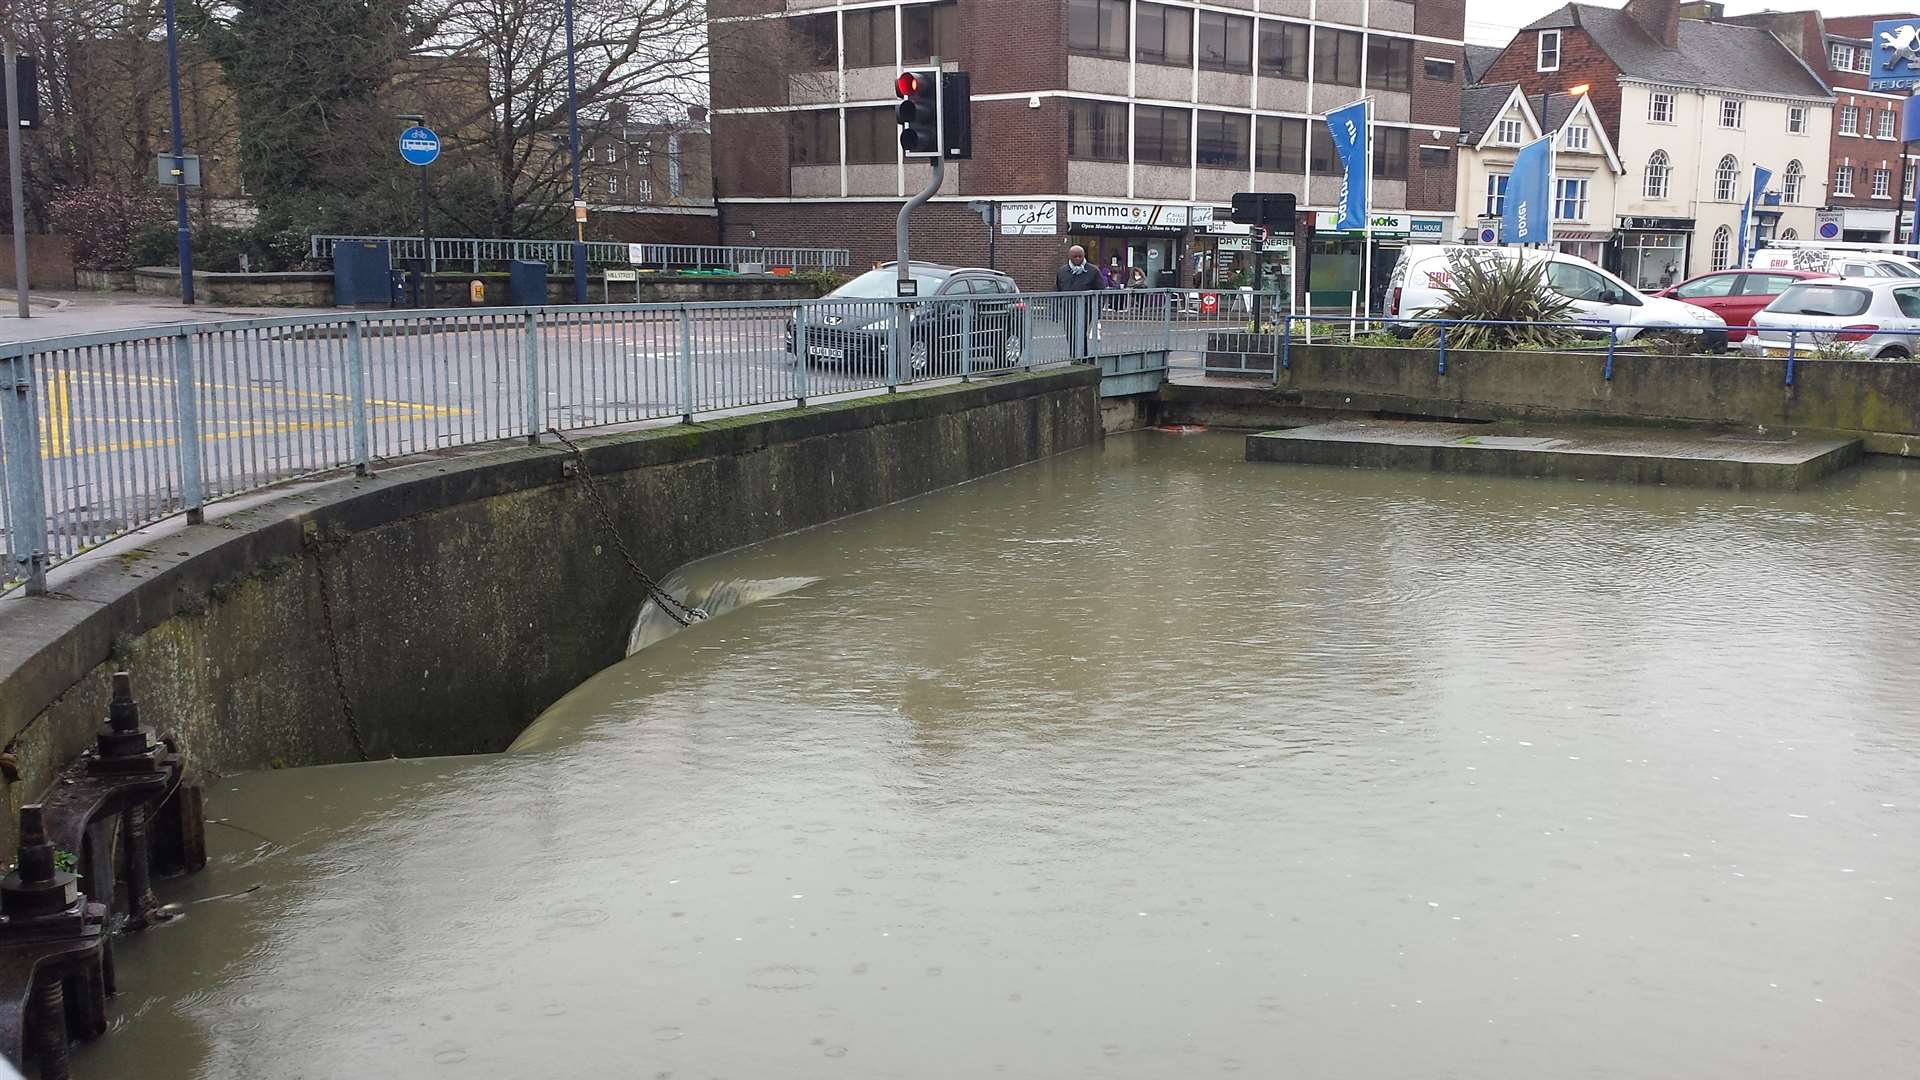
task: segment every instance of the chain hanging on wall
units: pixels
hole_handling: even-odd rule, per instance
[[[661,610],[683,627],[708,618],[708,613],[701,608],[688,606],[675,598],[642,569],[626,545],[600,492],[592,478],[584,450],[556,429],[549,427],[548,432],[560,441],[574,456],[581,485],[603,529],[629,571]]]

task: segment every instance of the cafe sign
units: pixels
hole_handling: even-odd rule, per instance
[[[1058,231],[1058,203],[1051,201],[1038,202],[1007,202],[1002,205],[999,217],[1002,235],[1056,235]]]
[[[1189,207],[1185,204],[1139,204],[1104,202],[1069,202],[1067,211],[1069,227],[1147,231],[1177,232],[1186,228],[1189,220]]]

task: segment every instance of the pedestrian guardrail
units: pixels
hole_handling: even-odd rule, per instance
[[[840,249],[752,246],[586,243],[588,266],[651,267],[662,269],[734,269],[750,265],[806,271],[846,269],[852,264],[849,250]],[[436,272],[443,267],[463,268],[476,273],[518,261],[542,262],[557,270],[572,265],[574,241],[435,237],[432,241],[429,269]],[[355,236],[324,234],[311,236],[309,258],[330,260],[338,243],[386,243],[396,263],[429,259],[427,240],[418,236]]]
[[[337,313],[146,328],[0,345],[0,429],[8,582],[43,590],[46,569],[107,541],[182,512],[196,519],[208,503],[285,481],[457,447],[602,426],[674,419],[956,378],[1125,355],[1204,349],[1208,329],[1230,329],[1241,314],[1203,322],[1181,292],[983,294],[913,300],[833,298],[811,301]]]

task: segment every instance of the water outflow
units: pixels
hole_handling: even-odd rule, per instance
[[[691,572],[696,581],[687,582],[688,571],[677,571],[661,583],[669,595],[686,607],[703,610],[710,620],[748,605],[797,591],[821,580],[817,577],[783,577],[765,580],[724,579],[700,582],[697,570]],[[627,651],[629,656],[686,628],[649,598],[643,606],[630,633]]]

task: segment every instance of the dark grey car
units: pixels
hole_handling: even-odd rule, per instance
[[[908,269],[919,298],[908,302],[910,314],[908,355],[898,374],[903,377],[948,376],[970,371],[1004,370],[1019,367],[1027,355],[1026,305],[1011,277],[996,271],[913,262]],[[898,283],[897,268],[890,264],[868,271],[801,310],[786,326],[785,350],[797,358],[799,322],[804,319],[806,359],[810,364],[884,376],[893,335]]]

